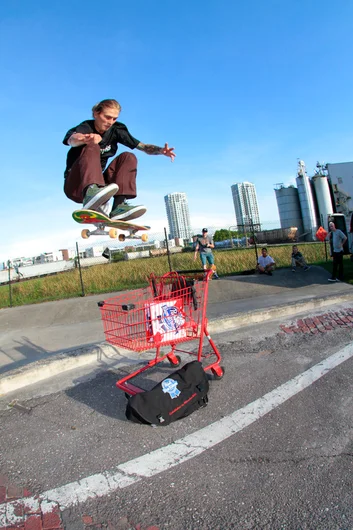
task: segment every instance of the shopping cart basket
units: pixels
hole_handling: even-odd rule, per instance
[[[151,275],[149,279],[149,286],[122,294],[98,303],[100,310],[107,342],[136,352],[140,352],[152,349],[156,350],[155,357],[145,365],[118,381],[115,385],[130,395],[134,395],[145,390],[131,383],[132,379],[166,359],[176,368],[181,362],[180,356],[175,352],[181,352],[193,355],[200,361],[213,357],[213,361],[203,366],[205,371],[210,371],[216,379],[223,378],[224,368],[220,366],[221,356],[208,331],[206,314],[209,282],[214,271],[189,270],[169,273],[162,276]],[[198,348],[197,353],[193,353],[179,349],[179,344],[193,340],[198,340]],[[213,350],[210,354],[203,354],[203,342],[205,336]],[[165,354],[161,352],[161,347],[169,346],[170,350]]]

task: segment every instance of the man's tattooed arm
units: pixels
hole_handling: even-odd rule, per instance
[[[145,144],[141,142],[135,147],[138,149],[150,155],[160,155],[164,154],[164,148],[149,144]]]

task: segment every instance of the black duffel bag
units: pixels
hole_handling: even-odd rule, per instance
[[[207,376],[202,367],[201,361],[192,361],[171,374],[151,390],[129,397],[126,412],[126,418],[136,423],[166,426],[172,422],[187,416],[198,409],[207,405],[208,399],[207,395],[209,388],[209,382]]]

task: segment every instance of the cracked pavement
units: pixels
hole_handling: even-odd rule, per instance
[[[126,403],[125,394],[115,388],[117,374],[109,371],[92,378],[71,377],[70,384],[55,393],[50,390],[50,381],[29,393],[27,389],[0,401],[1,468],[12,483],[27,488],[33,496],[99,474],[104,474],[108,483],[112,474],[121,473],[131,484],[97,500],[93,498],[75,506],[63,507],[61,515],[64,527],[70,530],[98,526],[124,529],[153,526],[160,529],[218,529],[285,528],[348,529],[353,527],[353,509],[351,499],[353,468],[353,373],[353,360],[348,360],[304,390],[230,438],[187,461],[170,468],[152,477],[143,478],[129,471],[129,461],[173,443],[213,423],[263,396],[352,342],[353,327],[346,325],[338,326],[323,333],[287,333],[283,328],[299,327],[298,322],[304,317],[316,318],[317,313],[248,327],[244,332],[229,332],[213,337],[221,352],[225,375],[221,381],[211,381],[208,407],[164,429],[128,423],[124,417]],[[14,398],[31,412],[6,405]],[[192,452],[199,447],[192,444],[185,447]],[[334,308],[336,312],[347,310],[346,306]],[[157,370],[152,379],[159,377]]]

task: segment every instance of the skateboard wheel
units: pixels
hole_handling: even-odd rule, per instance
[[[117,238],[117,230],[115,228],[111,228],[109,231],[109,237],[113,239]]]
[[[120,242],[124,242],[125,240],[125,234],[119,234],[119,237],[118,238]]]
[[[88,229],[84,229],[83,231],[82,229],[81,236],[84,239],[88,239],[90,234]]]
[[[141,240],[144,242],[148,241],[148,234],[142,234],[141,236]]]

